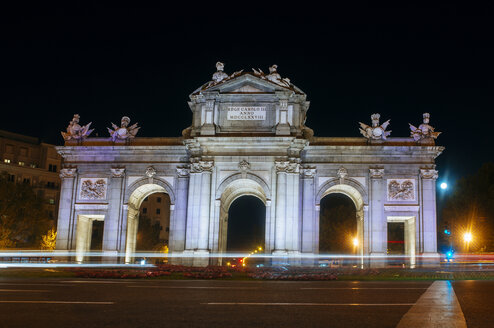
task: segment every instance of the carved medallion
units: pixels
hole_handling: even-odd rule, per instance
[[[81,180],[80,199],[87,200],[102,200],[106,199],[107,183],[107,178],[83,178]]]
[[[337,172],[337,176],[340,180],[344,180],[348,175],[348,172],[346,168],[342,167],[341,166]]]
[[[387,197],[388,201],[415,201],[415,179],[389,179],[387,185]]]
[[[154,167],[151,166],[146,169],[145,174],[148,178],[152,178],[156,175],[156,171]]]
[[[239,169],[242,171],[246,171],[250,170],[250,163],[248,162],[244,159],[245,160],[240,161],[239,164]]]

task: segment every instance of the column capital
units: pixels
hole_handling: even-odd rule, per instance
[[[111,168],[110,170],[112,179],[113,178],[120,178],[124,177],[125,173],[125,168]]]
[[[307,166],[306,167],[302,167],[300,170],[302,177],[302,178],[307,179],[313,179],[315,176],[316,172],[316,168],[315,167],[311,167]]]
[[[176,167],[177,174],[179,178],[187,178],[189,176],[190,172],[190,168],[187,166]]]
[[[285,161],[281,160],[283,161],[275,161],[275,168],[277,173],[299,173],[300,171],[300,164],[296,161],[289,160],[291,161]]]
[[[275,161],[275,168],[277,173],[281,173],[286,172],[287,168],[289,164],[289,161]]]
[[[420,177],[423,179],[434,179],[434,180],[438,178],[438,171],[434,169],[420,169]]]
[[[64,168],[60,170],[60,174],[59,175],[61,179],[75,178],[77,172],[77,168]]]
[[[384,169],[382,168],[371,168],[369,169],[370,177],[373,179],[382,179],[384,175]]]
[[[214,165],[214,162],[212,161],[204,161],[200,160],[202,161],[195,162],[191,164],[190,174],[191,173],[203,173],[203,172],[207,173],[211,173],[213,169]]]

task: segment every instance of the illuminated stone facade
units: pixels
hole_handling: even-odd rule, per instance
[[[170,198],[169,247],[172,254],[200,255],[226,251],[228,210],[233,201],[244,194],[258,197],[266,205],[265,252],[281,255],[317,254],[319,250],[319,211],[321,199],[330,193],[343,193],[352,199],[356,207],[360,255],[383,256],[387,251],[387,222],[405,222],[406,253],[410,255],[420,254],[437,255],[436,240],[435,159],[444,149],[434,145],[434,139],[418,142],[410,137],[362,138],[313,137],[313,131],[304,125],[309,105],[304,93],[287,79],[282,79],[273,65],[268,75],[259,71],[225,74],[221,62],[215,78],[191,94],[189,104],[193,114],[192,124],[178,138],[134,138],[126,140],[89,137],[81,141],[69,141],[57,149],[66,162],[62,174],[62,194],[59,215],[57,249],[78,250],[81,261],[87,246],[88,219],[104,220],[103,252],[125,253],[127,262],[131,261],[134,253],[140,206],[146,197],[157,192],[166,192]],[[85,181],[90,193],[81,194]],[[358,134],[356,121],[356,129],[348,134]]]

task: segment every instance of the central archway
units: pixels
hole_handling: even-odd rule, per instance
[[[259,198],[248,195],[242,195],[231,203],[228,213],[226,250],[228,252],[250,252],[259,248],[257,247],[264,247],[265,243],[265,221],[266,211],[265,204]]]
[[[267,205],[268,201],[266,193],[262,185],[257,181],[251,179],[238,177],[238,178],[229,180],[227,186],[223,185],[221,189],[220,205],[219,224],[219,231],[218,250],[221,252],[227,252],[228,229],[229,211],[232,204],[239,198],[243,196],[251,196],[260,200],[266,208],[266,218],[268,217],[269,207]],[[267,239],[264,237],[265,244],[261,246],[265,249]],[[266,219],[264,221],[265,226],[268,224]],[[268,231],[265,228],[264,231]]]

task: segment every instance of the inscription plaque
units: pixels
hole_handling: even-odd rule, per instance
[[[228,106],[227,117],[228,120],[255,120],[264,121],[266,118],[266,107],[256,106],[233,106],[229,107]]]

